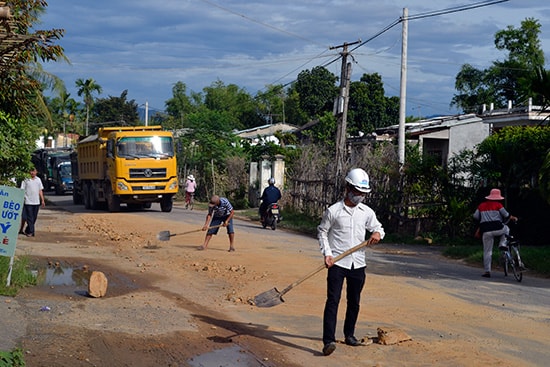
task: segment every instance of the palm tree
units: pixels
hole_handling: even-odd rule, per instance
[[[64,134],[66,140],[67,128],[71,129],[69,131],[75,132],[75,128],[72,125],[80,104],[72,98],[70,97],[70,93],[67,93],[66,89],[64,89],[59,92],[59,96],[52,99],[49,104],[51,111],[55,114],[58,126],[62,123],[63,134]],[[65,140],[65,147],[67,141]],[[67,126],[68,122],[69,126]]]
[[[78,89],[78,96],[83,96],[83,100],[86,106],[86,123],[85,134],[88,135],[89,133],[89,113],[94,101],[92,94],[94,91],[101,95],[102,90],[101,86],[95,82],[95,80],[91,78],[84,80],[79,78],[75,83]]]

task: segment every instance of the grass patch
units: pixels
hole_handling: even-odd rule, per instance
[[[316,237],[317,233],[317,227],[320,222],[320,218],[313,218],[301,213],[296,212],[292,210],[283,208],[281,211],[282,218],[281,222],[277,224],[277,227],[295,231],[301,233],[314,236]],[[252,221],[256,221],[260,226],[260,221],[258,208],[249,208],[247,209],[237,210],[236,214],[241,217],[244,217]]]
[[[520,248],[521,258],[527,269],[533,272],[546,277],[550,276],[550,246],[546,246],[528,247],[524,246]],[[462,259],[469,263],[474,263],[483,264],[483,247],[481,243],[476,244],[478,245],[450,245],[445,247],[443,254],[445,256],[456,259]],[[493,266],[499,264],[500,252],[495,246],[493,250]]]
[[[317,237],[317,227],[320,222],[320,218],[314,218],[310,216],[288,209],[284,209],[281,211],[283,219],[279,225],[281,227],[302,233]]]
[[[9,266],[10,258],[2,256],[0,259],[0,295],[9,296],[15,296],[20,289],[32,285],[36,285],[36,278],[29,270],[30,259],[26,256],[19,256],[15,257],[11,276],[10,287],[7,286],[7,278],[9,270]]]
[[[25,364],[23,352],[20,348],[15,348],[8,352],[0,351],[0,367],[25,367]]]

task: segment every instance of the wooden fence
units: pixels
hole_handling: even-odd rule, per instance
[[[395,186],[388,185],[388,187],[380,187],[368,195],[365,201],[375,212],[387,231],[397,233],[408,234],[416,236],[420,234],[429,232],[434,230],[437,217],[438,208],[444,207],[444,203],[430,201],[423,197],[402,195]],[[326,209],[335,202],[342,198],[344,186],[336,188],[335,181],[327,179],[319,180],[312,180],[287,178],[287,201],[284,206],[289,206],[295,210],[306,214],[312,217],[320,218]]]

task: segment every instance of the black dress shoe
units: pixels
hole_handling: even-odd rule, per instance
[[[352,346],[358,346],[362,344],[362,342],[358,340],[355,336],[350,336],[345,338],[345,344]]]
[[[335,351],[336,347],[336,343],[335,342],[332,342],[325,344],[322,351],[324,356],[327,356],[331,354]]]
[[[487,272],[481,275],[483,277],[490,278],[491,276],[490,272]]]

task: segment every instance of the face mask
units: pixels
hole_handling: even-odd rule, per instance
[[[353,192],[348,192],[347,196],[348,200],[354,204],[355,205],[357,205],[362,202],[365,196],[366,195],[354,195]]]

